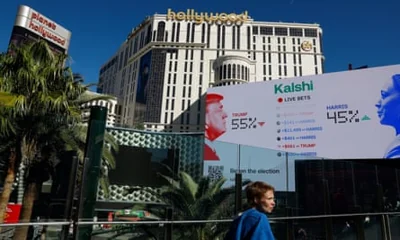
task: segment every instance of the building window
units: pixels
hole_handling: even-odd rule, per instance
[[[189,42],[190,38],[190,23],[187,23],[186,39],[186,42],[189,43],[190,41]]]
[[[225,42],[226,28],[225,26],[222,26],[222,49],[225,49]],[[224,56],[224,53],[223,54]]]
[[[217,49],[221,48],[220,47],[220,39],[221,31],[221,27],[219,24],[217,27]]]
[[[174,42],[175,38],[175,33],[176,23],[174,22],[172,26],[172,29],[171,42]]]
[[[179,40],[180,36],[180,23],[177,23],[176,39],[176,43],[177,42],[181,41]]]
[[[251,44],[251,28],[249,27],[247,27],[247,49],[250,50]]]
[[[275,35],[278,36],[287,36],[288,34],[288,29],[286,28],[279,27],[275,27]]]
[[[232,28],[232,49],[235,49],[235,37],[236,39],[235,32],[236,28],[235,24]]]
[[[196,28],[195,23],[192,23],[192,28],[191,41],[193,44],[195,37],[195,26]]]
[[[289,31],[289,35],[292,36],[301,37],[303,36],[303,32],[302,28],[290,28]]]
[[[270,27],[261,26],[260,29],[260,34],[263,35],[273,35],[273,29],[274,28]]]
[[[201,43],[204,43],[205,41],[205,25],[203,22],[202,27],[202,32],[201,39]]]
[[[165,29],[165,23],[164,21],[160,21],[158,24],[157,31],[157,37],[156,41],[164,41]]]
[[[317,31],[317,29],[305,29],[304,32],[305,37],[316,37],[318,36]]]
[[[241,30],[240,26],[237,26],[237,49],[240,49],[240,43],[241,35],[241,31],[239,30]]]
[[[210,34],[211,30],[211,25],[209,24],[207,24],[207,48],[211,47],[210,46],[210,40],[211,32]]]
[[[227,77],[227,72],[226,65],[223,65],[223,79],[226,79]]]
[[[258,26],[253,26],[253,35],[257,35],[258,33]]]

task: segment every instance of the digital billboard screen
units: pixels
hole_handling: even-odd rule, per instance
[[[282,191],[295,191],[294,160],[301,159],[350,159],[378,158],[386,160],[400,157],[400,64],[367,69],[285,79],[230,86],[210,88],[206,96],[204,166],[204,175],[219,173],[228,179],[227,185],[233,185],[235,172],[239,169],[245,179],[268,181]]]
[[[108,173],[110,184],[121,185],[138,186],[159,187],[167,183],[159,174],[170,176],[170,173],[166,166],[172,170],[173,174],[177,173],[179,161],[179,151],[176,149],[168,149],[148,148],[119,145],[119,151],[115,154],[116,158],[116,168],[108,171],[110,172]]]

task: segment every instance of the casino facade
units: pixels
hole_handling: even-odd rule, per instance
[[[236,13],[213,13],[197,12],[192,9],[181,11],[168,9],[166,14],[155,14],[146,18],[130,32],[118,50],[100,69],[99,84],[98,91],[116,96],[121,107],[121,125],[134,126],[139,123],[143,123],[148,131],[197,132],[204,130],[204,94],[209,87],[239,84],[308,75],[320,74],[324,72],[324,59],[322,45],[322,30],[318,24],[289,23],[256,21],[250,17],[247,11]]]

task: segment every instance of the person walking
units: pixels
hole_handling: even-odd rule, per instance
[[[250,208],[238,216],[233,222],[230,229],[223,240],[273,240],[275,239],[266,213],[271,213],[275,206],[274,192],[275,192],[274,187],[264,182],[256,181],[247,185],[246,192],[247,201],[250,206]]]

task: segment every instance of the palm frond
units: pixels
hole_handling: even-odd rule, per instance
[[[106,147],[103,147],[102,152],[102,158],[111,169],[115,169],[116,165],[115,158],[111,151]]]
[[[104,141],[107,145],[111,149],[116,152],[120,151],[119,150],[119,146],[115,138],[111,133],[107,132],[105,132],[104,139]]]
[[[187,199],[191,202],[195,202],[196,200],[196,194],[198,189],[198,185],[193,179],[190,175],[185,172],[180,172],[180,176],[181,188],[186,194],[191,199]]]
[[[216,181],[212,183],[211,184],[207,192],[206,193],[207,195],[212,196],[213,196],[219,192],[220,192],[223,185],[226,181],[226,178],[221,178]]]
[[[104,191],[104,195],[107,199],[109,195],[109,189],[110,183],[108,177],[100,177],[99,180],[99,184],[101,188]]]

